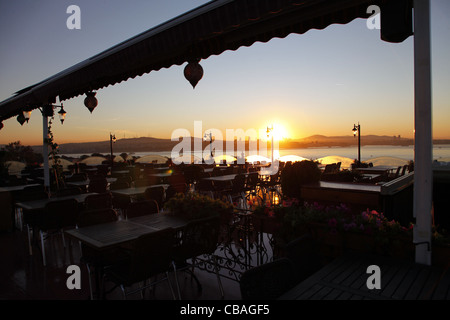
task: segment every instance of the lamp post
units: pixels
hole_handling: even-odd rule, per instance
[[[211,158],[213,158],[212,147],[212,132],[208,132],[210,133],[208,135],[205,131],[204,138],[206,141],[207,137],[209,137],[210,143],[210,154]]]
[[[360,125],[358,121],[358,125],[355,125],[354,123],[354,128],[352,130],[355,137],[358,132],[358,166],[360,165],[361,161],[361,142]]]
[[[274,143],[273,129],[273,125],[269,128],[268,126],[266,131],[267,133],[267,137],[268,139],[271,133],[271,162],[273,165],[274,157],[274,146],[273,141]]]
[[[110,133],[110,150],[111,156],[110,154],[111,158],[111,171],[113,167],[113,148],[112,146],[114,141],[114,143],[116,142],[116,138],[115,135],[114,135]]]

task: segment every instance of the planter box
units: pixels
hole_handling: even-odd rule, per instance
[[[252,219],[252,223],[255,231],[264,233],[273,234],[278,233],[276,232],[280,230],[281,224],[280,220],[276,218],[263,216],[253,215]]]
[[[433,245],[432,248],[432,265],[434,266],[446,268],[449,267],[450,263],[450,245]]]

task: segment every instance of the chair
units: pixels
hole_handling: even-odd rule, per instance
[[[220,216],[213,216],[205,218],[190,221],[183,229],[178,243],[174,249],[174,261],[179,271],[188,271],[196,281],[200,290],[202,289],[200,283],[193,273],[194,268],[199,265],[200,261],[206,259],[208,264],[213,263],[222,299],[224,297],[224,293],[218,269],[217,258],[214,254],[218,246],[220,231]],[[180,299],[182,299],[177,279],[177,288]]]
[[[14,196],[16,202],[20,202],[37,200],[44,199],[48,198],[49,196],[42,185],[35,186],[26,186]],[[15,208],[15,222],[21,231],[23,226],[24,225],[33,225],[34,221],[33,220],[33,214],[27,215],[27,211],[20,208]]]
[[[164,200],[165,195],[165,191],[163,186],[157,186],[159,187],[154,186],[156,187],[150,187],[145,190],[144,195],[144,199],[149,200],[155,200],[157,203],[159,208],[162,208]]]
[[[167,280],[173,296],[174,300],[176,299],[169,276],[169,271],[173,265],[172,257],[172,253],[175,236],[174,228],[167,228],[155,232],[151,232],[140,236],[132,245],[130,249],[124,252],[128,258],[105,269],[103,286],[108,281],[112,282],[121,288],[124,300],[128,295],[140,292],[143,299],[145,289],[158,283]],[[147,284],[147,280],[165,272],[165,278]],[[127,292],[125,288],[129,288],[140,282],[144,283],[136,289],[132,289]]]
[[[114,190],[125,189],[130,187],[130,183],[125,181],[119,181],[119,180],[110,184],[110,190]]]
[[[56,197],[60,197],[74,195],[81,194],[82,192],[82,190],[78,187],[68,187],[61,189],[56,192]]]
[[[103,275],[103,269],[107,266],[112,264],[124,258],[118,254],[116,249],[107,249],[99,251],[92,248],[81,243],[80,245],[81,251],[81,256],[80,261],[86,265],[88,271],[90,294],[91,299],[93,299],[92,276],[93,268],[96,274],[97,290],[98,292],[100,287],[99,280]],[[77,226],[78,228],[104,223],[113,222],[118,220],[118,216],[114,209],[107,208],[109,209],[87,210],[80,212],[77,222]]]
[[[89,210],[100,209],[112,208],[113,206],[112,197],[111,193],[107,192],[106,193],[96,194],[90,195],[85,198],[85,209]]]
[[[230,190],[225,192],[230,202],[233,203],[240,200],[244,203],[244,207],[246,208],[245,194],[245,190],[246,176],[243,174],[239,174],[233,179],[232,184],[232,186]]]
[[[65,200],[57,200],[47,203],[37,224],[40,234],[43,265],[46,266],[46,260],[44,240],[44,232],[48,236],[59,233],[61,234],[64,246],[65,248],[64,229],[68,227],[75,227],[79,211],[78,202],[74,199],[67,199]]]
[[[242,300],[274,300],[296,285],[294,264],[289,258],[281,258],[271,262],[258,266],[248,270],[243,273],[239,282]]]
[[[128,204],[128,205],[125,211],[127,219],[144,215],[150,214],[154,214],[159,212],[159,208],[158,203],[154,200],[144,200],[142,201],[132,202]]]
[[[101,177],[95,176],[97,177],[92,177],[88,178],[90,179],[88,187],[88,191],[94,193],[103,193],[107,191],[108,181],[107,183],[106,177]]]
[[[86,181],[88,179],[88,175],[85,173],[74,173],[69,177],[65,178],[65,181],[68,182],[73,182]]]
[[[214,181],[205,179],[200,179],[195,187],[196,190],[201,194],[206,195],[214,199],[216,194],[216,190],[215,186]]]

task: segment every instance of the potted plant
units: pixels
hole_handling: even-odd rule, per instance
[[[218,215],[223,219],[227,219],[233,212],[233,206],[230,204],[218,199],[213,199],[207,196],[196,193],[190,192],[186,194],[182,193],[178,193],[171,198],[165,203],[164,208],[167,213],[168,214],[185,218],[190,220],[203,218],[209,216]]]

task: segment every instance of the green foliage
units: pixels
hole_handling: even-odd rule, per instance
[[[31,146],[23,146],[20,141],[16,141],[10,143],[0,150],[5,152],[4,157],[4,161],[17,161],[22,162],[30,166],[37,166],[43,162],[43,157],[41,153],[35,152]]]
[[[187,193],[189,194],[178,193],[164,204],[164,208],[169,214],[182,217],[189,219],[197,219],[213,215],[226,216],[230,215],[233,211],[233,206],[223,201],[195,193]]]
[[[61,157],[59,154],[59,146],[54,140],[52,129],[52,125],[53,123],[54,117],[52,117],[49,122],[48,129],[48,138],[45,140],[50,148],[50,150],[48,154],[49,160],[52,160],[52,170],[55,178],[51,180],[53,184],[51,187],[58,189],[62,188],[63,184],[63,168],[60,162]]]

